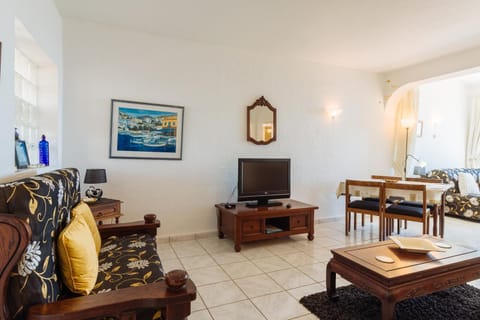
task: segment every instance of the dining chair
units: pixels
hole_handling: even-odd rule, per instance
[[[362,219],[364,214],[374,215],[379,217],[379,238],[380,242],[384,238],[383,231],[384,230],[383,223],[384,222],[383,215],[383,211],[381,205],[381,201],[377,201],[361,199],[352,199],[356,196],[362,196],[362,192],[358,190],[365,190],[364,194],[377,196],[381,199],[383,196],[383,182],[378,181],[354,180],[347,179],[345,185],[346,185],[345,192],[345,235],[348,235],[351,229],[351,212],[354,216],[354,229],[356,229],[356,217],[357,213],[362,214]],[[353,195],[352,191],[359,191]]]
[[[371,175],[371,178],[374,179],[386,181],[391,182],[401,181],[403,177],[399,176],[381,175]],[[399,197],[392,197],[387,199],[387,203],[392,203],[400,201],[405,199]],[[381,199],[380,198],[372,197],[365,197],[364,200],[375,201],[381,201]],[[362,213],[361,221],[363,227],[364,224],[364,215]],[[370,222],[374,221],[372,220],[373,216],[370,216]],[[406,227],[406,220],[405,222],[405,229]],[[398,223],[400,226],[400,221]]]
[[[425,184],[411,183],[399,183],[385,182],[384,187],[384,191],[381,204],[385,209],[383,215],[385,220],[384,224],[385,226],[385,230],[384,234],[387,236],[391,235],[393,227],[393,219],[413,221],[422,223],[422,234],[428,234],[429,230],[429,213],[430,209],[427,208],[427,197],[426,186]],[[393,195],[398,196],[413,196],[417,197],[418,194],[421,195],[421,206],[414,206],[404,205],[403,202],[395,203],[388,206],[385,204],[388,197]]]
[[[439,208],[438,204],[434,203],[427,203],[427,208],[430,209],[431,214],[433,217],[433,235],[437,237],[438,226]],[[413,177],[408,177],[407,176],[406,181],[416,182],[433,183],[443,183],[442,179],[429,178]],[[417,207],[422,207],[423,203],[416,201],[402,201],[401,204],[404,205],[412,206]],[[443,231],[441,231],[441,237],[443,237]]]

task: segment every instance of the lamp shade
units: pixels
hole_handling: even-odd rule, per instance
[[[105,183],[107,182],[106,171],[106,169],[87,169],[85,174],[84,183],[94,184]]]

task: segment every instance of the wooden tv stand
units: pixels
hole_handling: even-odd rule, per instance
[[[308,233],[308,239],[313,241],[314,235],[314,212],[318,207],[294,200],[291,199],[287,200],[282,200],[282,205],[269,207],[248,208],[245,203],[237,203],[234,208],[227,209],[224,204],[216,204],[217,212],[218,237],[222,239],[226,235],[234,240],[236,253],[241,250],[241,243],[287,236],[295,234]]]

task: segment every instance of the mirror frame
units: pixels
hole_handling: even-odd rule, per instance
[[[274,141],[276,141],[277,133],[276,108],[273,107],[264,97],[265,96],[262,96],[256,100],[252,105],[248,106],[247,107],[247,141],[253,142],[254,143],[258,145],[265,145],[270,143]],[[260,141],[255,139],[251,136],[250,125],[250,113],[258,106],[265,106],[272,111],[273,115],[273,134],[272,138],[267,141]]]

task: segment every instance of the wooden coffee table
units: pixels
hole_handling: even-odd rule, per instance
[[[332,299],[340,298],[336,294],[336,277],[337,273],[357,287],[377,297],[382,302],[382,320],[393,319],[396,303],[403,300],[432,293],[462,284],[480,278],[480,250],[432,238],[433,242],[440,241],[448,243],[453,246],[445,252],[411,253],[400,250],[391,240],[370,244],[342,248],[332,250],[333,257],[327,265],[327,294]],[[375,256],[387,256],[393,259],[394,263],[383,263],[377,260]]]

